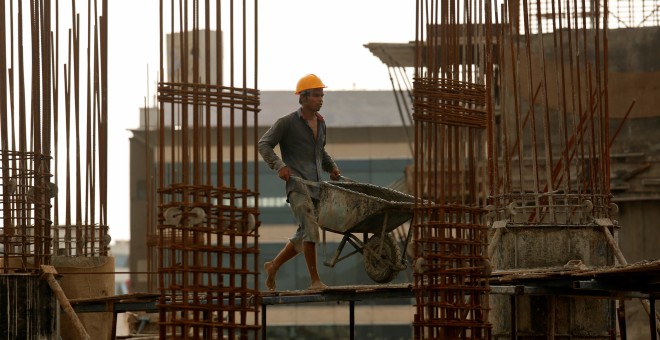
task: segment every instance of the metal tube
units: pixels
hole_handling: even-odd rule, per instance
[[[349,318],[350,340],[354,340],[355,338],[355,302],[356,301],[353,300],[349,301]]]
[[[650,328],[651,340],[657,340],[658,338],[658,329],[656,326],[656,322],[655,303],[655,299],[653,298],[648,299],[649,305],[649,322]]]

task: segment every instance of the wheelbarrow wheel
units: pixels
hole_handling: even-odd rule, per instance
[[[382,250],[380,247],[381,243],[381,239],[380,235],[374,235],[368,239],[364,247],[363,254],[366,274],[374,281],[380,283],[387,283],[393,280],[397,275],[399,271],[399,267],[398,262],[401,258],[401,252],[394,238],[391,234],[386,234],[382,246]]]

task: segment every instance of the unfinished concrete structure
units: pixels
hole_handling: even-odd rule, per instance
[[[82,338],[109,336],[111,317],[99,316],[77,317],[69,304],[69,298],[112,295],[113,291],[113,261],[108,258],[107,191],[107,3],[103,1],[87,2],[91,9],[81,16],[75,1],[58,7],[49,1],[3,3],[0,13],[0,26],[4,27],[0,42],[3,51],[0,55],[0,145],[2,197],[0,239],[0,269],[3,285],[2,301],[9,309],[3,315],[0,327],[0,338],[39,338],[57,339],[61,336]],[[97,270],[87,265],[91,257],[96,262],[110,263],[105,276],[94,276],[93,287],[86,283],[85,272]],[[59,320],[58,306],[63,308],[65,317]],[[94,326],[103,324],[105,328],[98,333]],[[67,270],[82,268],[82,272],[73,273]],[[54,278],[58,271],[63,275],[59,281]],[[72,23],[60,28],[60,21]]]
[[[493,233],[490,247],[493,267],[500,270],[561,266],[574,261],[590,267],[614,266],[614,251],[608,243],[616,229],[611,217],[614,208],[610,204],[608,99],[607,60],[606,11],[592,4],[575,6],[552,2],[544,6],[523,1],[519,6],[504,6],[500,20],[504,23],[498,48],[498,77],[500,109],[499,124],[493,124],[489,151],[491,180],[490,216]],[[606,300],[548,296],[532,297],[516,297],[512,303],[506,295],[491,298],[496,337],[550,335],[607,338],[614,322],[614,304]],[[512,308],[518,315],[535,315],[518,318],[514,324],[509,321]],[[546,311],[538,316],[531,312],[540,309]]]

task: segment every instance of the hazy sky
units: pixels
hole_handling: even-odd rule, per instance
[[[298,79],[306,73],[315,73],[325,82],[329,91],[357,89],[372,90],[391,90],[387,67],[362,45],[373,42],[407,42],[415,39],[415,1],[391,0],[259,0],[258,86],[260,90],[293,90]],[[109,183],[108,204],[110,233],[115,241],[130,238],[129,227],[128,146],[129,130],[139,126],[138,112],[148,95],[153,98],[159,63],[159,0],[113,0],[109,3],[109,133],[111,137],[109,148]]]

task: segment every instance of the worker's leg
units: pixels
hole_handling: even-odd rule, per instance
[[[311,282],[310,289],[321,289],[327,287],[320,279],[317,268],[316,243],[304,241],[303,244],[303,250],[306,263],[310,276]]]
[[[264,264],[264,268],[267,276],[266,281],[266,285],[269,290],[273,291],[276,287],[275,279],[278,269],[285,263],[296,256],[299,252],[295,248],[294,244],[290,240],[285,246],[272,261],[266,262]]]
[[[292,192],[289,195],[289,200],[294,215],[299,223],[300,227],[296,236],[302,236],[301,243],[293,242],[297,250],[301,250],[304,254],[308,271],[310,275],[311,283],[310,289],[318,289],[327,287],[320,279],[318,274],[316,262],[317,258],[316,253],[316,246],[320,239],[319,235],[318,212],[319,204],[318,200],[314,200],[307,194]]]

